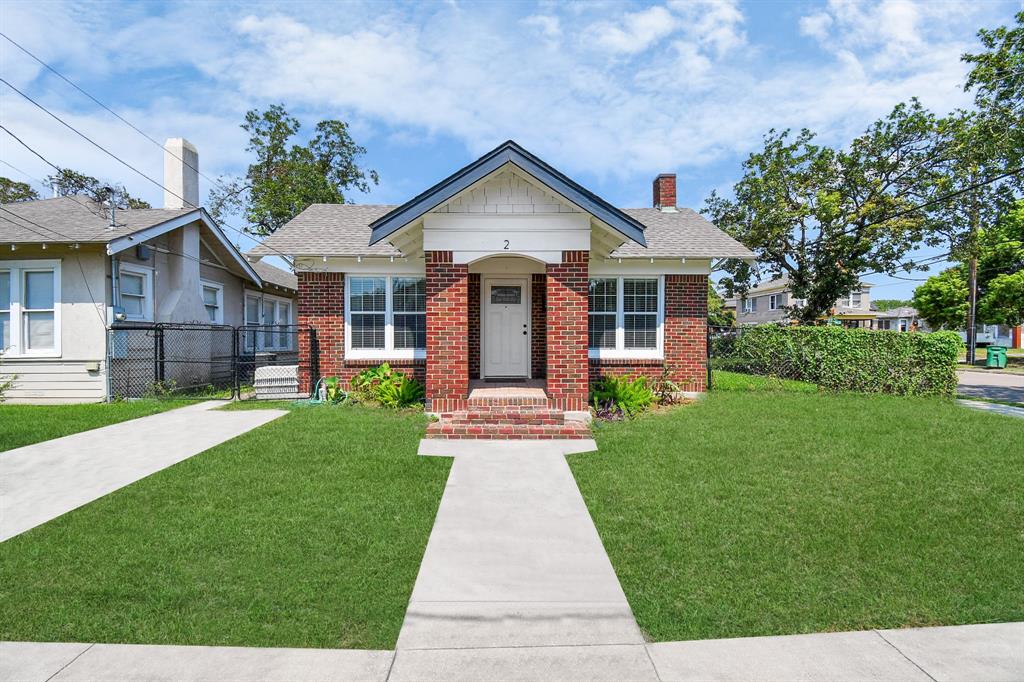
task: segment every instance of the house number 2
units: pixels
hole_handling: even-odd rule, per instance
[[[504,240],[504,245],[503,250],[509,250],[510,248],[510,243],[508,239]]]

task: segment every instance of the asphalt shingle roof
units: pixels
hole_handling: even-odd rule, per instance
[[[0,242],[39,243],[72,242],[94,242],[105,243],[122,236],[140,231],[195,210],[191,209],[142,209],[120,210],[115,212],[116,227],[109,230],[109,210],[102,205],[80,196],[70,196],[0,205]]]
[[[270,284],[280,287],[296,291],[298,287],[297,276],[290,272],[277,267],[263,261],[259,261],[249,263],[264,282]]]
[[[257,255],[272,255],[279,253],[302,256],[400,256],[400,252],[384,241],[370,247],[370,223],[394,209],[393,205],[313,204],[249,253]],[[611,257],[736,258],[753,258],[753,253],[691,209],[681,208],[674,212],[666,212],[653,208],[621,209],[645,226],[646,248],[630,241],[614,251]]]

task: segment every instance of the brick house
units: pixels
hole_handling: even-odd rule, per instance
[[[714,258],[752,258],[751,252],[690,209],[676,207],[675,175],[658,175],[653,184],[653,208],[617,209],[510,140],[401,205],[312,205],[249,255],[284,253],[293,257],[298,278],[298,322],[316,329],[320,374],[348,379],[366,367],[386,361],[425,382],[428,411],[443,414],[470,408],[472,390],[513,381],[540,390],[549,408],[572,412],[586,410],[589,383],[605,374],[661,376],[664,368],[685,392],[703,392],[706,384],[706,327],[708,278]]]

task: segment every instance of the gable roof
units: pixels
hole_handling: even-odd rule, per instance
[[[508,140],[470,164],[459,170],[405,203],[393,209],[370,223],[371,232],[370,245],[375,245],[397,231],[508,163],[513,164],[545,185],[550,189],[611,227],[629,240],[645,245],[644,226],[633,218],[602,199],[521,147],[512,140]]]
[[[298,288],[298,283],[297,276],[293,273],[274,266],[261,260],[250,263],[256,272],[257,272],[264,283],[295,292]]]
[[[146,241],[194,222],[201,222],[229,254],[245,276],[258,285],[263,286],[261,278],[203,208],[164,209],[120,209],[115,211],[115,226],[111,229],[109,208],[82,196],[65,196],[54,198],[0,205],[0,242],[33,243],[101,243],[107,245],[107,254],[113,255]]]
[[[331,256],[336,257],[400,257],[406,255],[386,241],[370,244],[372,222],[397,208],[390,205],[314,204],[248,252],[252,256],[270,256],[284,254],[301,257]],[[753,253],[691,209],[681,208],[672,213],[650,208],[619,209],[644,225],[647,247],[628,241],[609,255],[614,258],[686,258],[701,259],[724,258],[753,258]]]

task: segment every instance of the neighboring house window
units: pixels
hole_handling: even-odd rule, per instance
[[[245,306],[245,322],[247,326],[260,327],[247,332],[246,348],[256,350],[293,350],[291,323],[291,301],[269,296],[247,295]]]
[[[891,321],[887,319],[883,320],[878,320],[878,328],[881,330],[891,330]]]
[[[899,324],[899,332],[907,332],[909,327],[908,320],[904,319],[900,319]]]
[[[203,281],[201,285],[201,290],[204,306],[206,310],[209,321],[214,324],[223,324],[223,284]]]
[[[768,305],[770,310],[778,310],[778,296],[773,294],[769,296],[769,301]]]
[[[743,298],[743,313],[749,313],[753,312],[754,308],[752,299],[748,298]]]
[[[607,277],[590,279],[589,286],[588,343],[591,357],[660,357],[662,348],[663,286],[661,278]]]
[[[348,276],[346,280],[346,356],[354,358],[371,358],[392,357],[401,358],[424,357],[426,346],[426,285],[423,277],[379,275],[375,276]]]
[[[45,356],[54,357],[60,355],[60,261],[40,260],[36,261],[8,261],[0,263],[0,348],[8,356]]]
[[[856,290],[852,291],[848,297],[848,306],[854,308],[859,308],[862,303],[862,290]]]
[[[119,266],[120,304],[128,320],[143,321],[153,321],[152,271],[146,268],[123,263]]]

